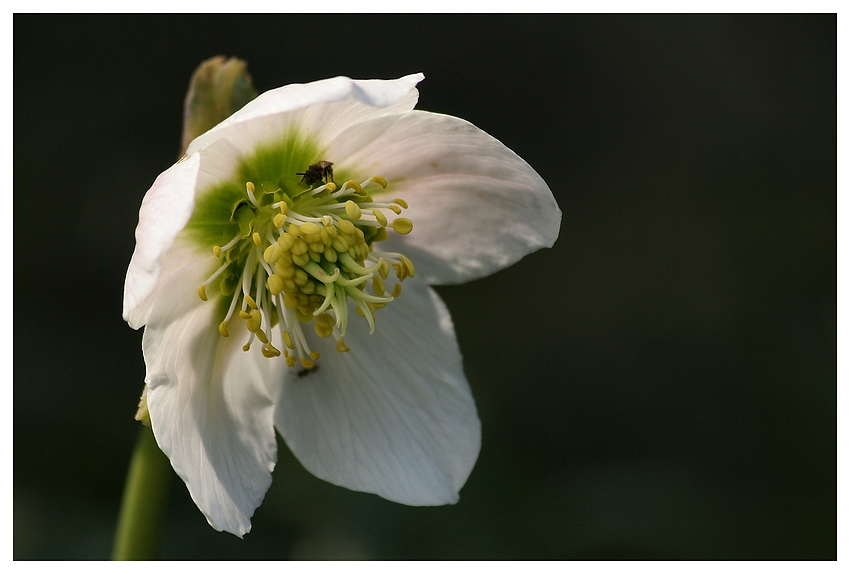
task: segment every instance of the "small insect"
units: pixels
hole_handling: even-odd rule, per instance
[[[333,182],[333,173],[332,162],[322,160],[309,166],[305,172],[296,173],[296,175],[302,175],[301,183],[305,183],[309,185],[322,181],[326,184],[328,181]]]
[[[315,366],[309,369],[305,369],[298,371],[296,371],[296,376],[300,379],[306,377],[315,372],[319,369],[319,365],[315,365]]]

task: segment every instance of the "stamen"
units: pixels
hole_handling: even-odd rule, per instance
[[[228,323],[238,309],[249,335],[243,350],[249,351],[255,339],[262,343],[261,354],[269,359],[283,356],[288,366],[294,367],[298,361],[306,368],[313,368],[320,353],[309,348],[302,323],[310,324],[320,338],[335,337],[337,352],[350,352],[344,341],[349,315],[349,301],[353,302],[356,313],[366,318],[371,332],[376,328],[376,311],[393,301],[400,293],[400,281],[415,274],[412,262],[401,254],[373,252],[375,242],[386,240],[389,227],[401,234],[411,233],[413,226],[408,218],[398,217],[390,223],[386,213],[398,213],[408,205],[402,200],[374,201],[364,189],[373,186],[386,189],[389,183],[378,175],[359,182],[351,178],[340,187],[332,181],[295,192],[284,183],[262,183],[264,202],[274,193],[279,200],[261,205],[253,182],[245,182],[247,207],[242,213],[250,217],[239,233],[224,246],[212,246],[215,257],[227,256],[223,264],[198,290],[199,298],[207,300],[206,287],[232,265],[231,270],[221,281],[220,290],[231,299],[226,315],[218,325],[219,335],[229,337]],[[390,295],[384,282],[393,268],[398,278]],[[276,327],[283,341],[282,351],[272,344]],[[248,222],[249,235],[243,235]],[[371,280],[371,288],[367,293],[366,286]]]
[[[409,219],[400,217],[394,220],[391,225],[394,230],[398,233],[402,235],[406,235],[410,233],[413,228],[413,224]]]
[[[246,188],[247,194],[251,202],[254,206],[259,208],[260,206],[254,194],[255,188],[254,184],[251,182],[246,182]]]
[[[354,201],[348,200],[345,204],[345,210],[347,215],[352,219],[359,219],[361,216],[361,209]]]
[[[370,184],[371,183],[375,183],[379,185],[384,189],[388,186],[388,182],[383,177],[379,176],[374,176],[369,179]],[[365,187],[369,184],[367,183],[362,186]]]
[[[209,278],[199,287],[198,292],[199,297],[204,301],[208,300],[206,293],[206,287],[219,276],[220,276],[222,272],[230,266],[229,262],[223,265]]]

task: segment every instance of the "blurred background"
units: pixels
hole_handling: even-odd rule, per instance
[[[836,559],[836,15],[677,16],[499,15],[50,16],[16,14],[14,18],[14,486],[14,559],[108,559],[128,461],[139,429],[133,418],[144,377],[140,335],[121,320],[123,282],[142,197],[158,174],[173,163],[180,148],[183,100],[190,76],[200,61],[218,54],[246,59],[258,91],[337,75],[387,79],[423,70],[419,108],[463,117],[496,137],[528,161],[550,185],[564,215],[558,243],[485,280],[438,289],[453,314],[467,373],[482,419],[483,443],[478,462],[455,507],[410,508],[326,484],[305,471],[281,441],[274,481],[244,540],[211,529],[175,476],[165,521],[162,559]],[[533,307],[516,302],[518,281],[538,291]],[[38,190],[44,211],[19,193]]]

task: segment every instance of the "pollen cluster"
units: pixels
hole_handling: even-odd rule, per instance
[[[403,235],[412,232],[413,222],[403,217],[387,218],[400,215],[408,204],[401,199],[378,203],[367,193],[369,187],[386,189],[388,185],[384,178],[376,176],[362,182],[351,180],[338,187],[332,180],[291,194],[267,183],[245,182],[245,197],[234,205],[231,220],[239,229],[239,233],[223,246],[212,246],[213,255],[223,263],[198,290],[199,297],[206,302],[208,286],[217,283],[222,296],[231,298],[229,308],[218,328],[223,337],[229,337],[228,324],[237,318],[245,322],[249,337],[242,350],[248,352],[257,339],[262,346],[262,354],[269,358],[283,356],[291,368],[299,361],[304,368],[312,368],[320,356],[307,345],[302,325],[311,325],[316,334],[322,338],[335,337],[337,352],[349,352],[344,340],[349,318],[349,302],[353,302],[355,312],[366,319],[372,333],[375,328],[375,312],[401,295],[401,281],[416,274],[412,262],[402,254],[376,251],[374,246],[388,237],[388,229]],[[280,322],[282,343],[274,344],[273,335]]]

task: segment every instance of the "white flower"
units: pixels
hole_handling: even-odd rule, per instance
[[[144,326],[143,351],[146,365],[147,404],[155,437],[212,527],[241,536],[250,530],[250,517],[265,495],[276,460],[275,427],[307,470],[326,481],[412,506],[455,503],[480,451],[480,425],[447,308],[428,284],[463,282],[493,273],[557,239],[561,214],[547,185],[528,164],[492,137],[459,118],[414,110],[421,73],[391,81],[338,78],[270,90],[191,143],[184,158],[159,176],[143,200],[125,287],[124,317],[134,329]]]

